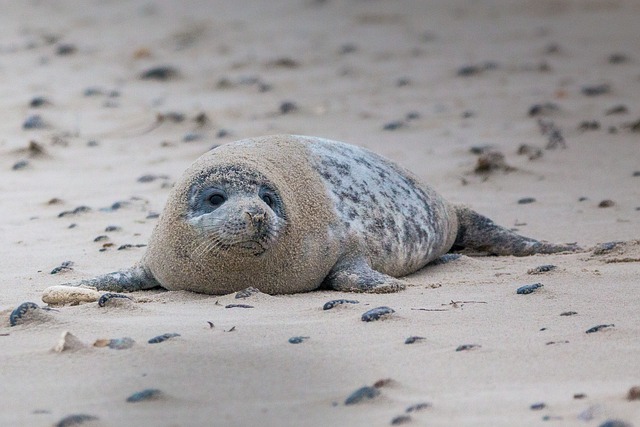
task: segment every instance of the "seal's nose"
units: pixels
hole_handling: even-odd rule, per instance
[[[257,230],[260,231],[263,227],[266,221],[266,215],[265,211],[256,207],[248,208],[245,212],[248,222],[251,225]]]

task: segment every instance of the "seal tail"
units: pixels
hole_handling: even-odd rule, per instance
[[[544,254],[581,250],[576,244],[553,244],[522,236],[495,223],[488,218],[464,206],[455,206],[459,225],[457,235],[452,250],[471,249],[496,255],[528,256],[539,253]]]
[[[70,284],[64,284],[67,286],[89,286],[101,291],[120,292],[130,292],[155,288],[162,286],[160,284],[147,269],[140,265],[137,265],[128,269],[99,276],[91,279],[83,280],[79,282]]]

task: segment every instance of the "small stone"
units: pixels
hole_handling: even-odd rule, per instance
[[[629,56],[623,53],[612,53],[608,58],[608,62],[611,64],[621,64],[629,61]]]
[[[141,73],[139,77],[144,80],[150,80],[165,81],[177,78],[180,74],[176,68],[169,66],[158,66],[149,69]]]
[[[237,292],[235,296],[236,299],[244,299],[256,294],[260,293],[259,289],[258,289],[254,287],[249,287],[245,289]]]
[[[563,312],[559,315],[562,316],[570,316],[577,315],[578,313],[574,311],[565,311],[567,312]]]
[[[33,108],[37,108],[52,104],[48,101],[48,99],[42,96],[36,96],[31,99],[29,103],[29,107]]]
[[[146,389],[135,393],[129,396],[126,400],[127,402],[134,403],[151,400],[157,400],[163,397],[163,392],[158,389]]]
[[[298,105],[291,101],[285,101],[280,104],[279,109],[279,110],[281,114],[288,114],[294,112],[298,110]]]
[[[609,419],[611,420],[607,420],[598,426],[599,427],[633,427],[632,424],[626,422],[621,420],[613,420]]]
[[[586,398],[586,394],[584,393],[575,393],[573,396],[574,399],[578,399],[577,400]]]
[[[99,307],[112,306],[126,306],[130,304],[133,300],[128,296],[123,294],[113,293],[103,293],[98,300]]]
[[[628,109],[625,105],[621,104],[619,104],[611,107],[605,111],[605,115],[626,114],[628,113]]]
[[[188,132],[190,133],[185,134],[183,138],[183,142],[190,142],[197,141],[202,139],[202,135],[197,133],[192,132]]]
[[[540,283],[533,283],[535,284],[530,284],[519,287],[516,291],[517,294],[521,294],[522,295],[526,294],[530,294],[537,290],[538,289],[543,287],[544,286]]]
[[[630,388],[627,394],[627,400],[632,401],[636,400],[640,400],[640,386],[635,386]]]
[[[592,333],[598,332],[605,329],[610,328],[616,326],[613,324],[601,324],[588,329],[586,332],[587,334]]]
[[[533,117],[543,115],[550,115],[559,111],[560,109],[558,105],[550,102],[539,104],[535,104],[530,107],[528,112],[528,116]]]
[[[45,129],[49,127],[49,126],[44,120],[41,116],[36,114],[37,115],[32,115],[28,117],[23,123],[22,128],[26,130],[41,129]]]
[[[536,200],[535,198],[531,197],[524,197],[526,198],[522,198],[517,201],[518,204],[530,204],[535,202]]]
[[[391,425],[401,425],[406,424],[412,421],[412,418],[408,415],[401,415],[394,417],[391,421]]]
[[[552,271],[558,268],[554,265],[547,264],[549,265],[541,265],[537,267],[528,270],[527,273],[531,275],[540,274]]]
[[[405,123],[402,121],[394,121],[387,123],[383,126],[383,130],[390,131],[396,130],[400,128],[405,126]]]
[[[74,335],[68,331],[64,331],[61,336],[58,342],[52,349],[52,351],[60,353],[66,351],[75,351],[88,347]]]
[[[396,311],[386,306],[382,306],[370,310],[364,313],[361,317],[361,321],[367,322],[376,321],[388,317]]]
[[[38,313],[41,309],[38,305],[32,302],[26,302],[21,304],[16,308],[12,311],[9,317],[10,326],[14,326],[25,323],[36,318]]]
[[[73,270],[73,265],[75,264],[71,261],[63,261],[60,266],[54,268],[50,273],[51,275],[56,274]]]
[[[406,408],[404,412],[409,413],[421,411],[427,409],[431,407],[431,404],[425,402],[412,405]]]
[[[111,339],[99,339],[95,341],[94,346],[97,347],[108,347],[112,349],[122,350],[123,349],[128,349],[132,347],[135,343],[134,339],[127,337]]]
[[[578,130],[581,131],[591,131],[600,129],[600,124],[599,122],[595,120],[590,120],[592,121],[582,121],[578,126]]]
[[[581,89],[582,94],[586,96],[597,96],[609,93],[611,92],[611,88],[609,84],[598,84],[596,85],[591,85],[583,86]]]
[[[404,344],[412,344],[425,339],[424,337],[416,336],[409,336],[404,342]]]
[[[96,416],[84,414],[73,414],[68,416],[67,416],[62,419],[55,424],[55,427],[72,427],[79,426],[86,423],[92,421],[100,419]]]
[[[606,200],[602,200],[598,205],[599,208],[606,208],[611,207],[615,205],[615,203],[613,200],[607,199]]]
[[[181,336],[177,333],[166,333],[152,338],[148,340],[149,345],[150,344],[154,344],[161,343],[172,338]]]
[[[530,407],[531,410],[541,410],[547,407],[545,403],[540,402],[538,403],[532,404]]]
[[[67,43],[65,44],[59,44],[56,48],[56,54],[60,56],[63,56],[70,55],[76,52],[77,50],[76,46],[72,44]]]
[[[346,405],[350,405],[373,399],[380,395],[380,392],[376,387],[365,386],[355,391],[350,395],[347,398],[344,403]]]
[[[332,309],[337,306],[344,304],[357,304],[360,302],[356,300],[340,299],[336,299],[338,300],[333,300],[326,302],[323,306],[323,310],[328,310]]]
[[[13,170],[21,170],[26,168],[29,164],[28,160],[20,160],[13,164],[12,169]]]
[[[310,338],[311,337],[303,336],[296,336],[288,339],[288,342],[292,344],[297,344],[301,343]]]
[[[105,232],[114,232],[121,231],[122,229],[121,227],[113,225],[112,225],[105,227]]]
[[[456,349],[455,351],[457,352],[464,351],[468,351],[474,349],[479,348],[482,346],[475,344],[465,344],[463,345],[459,345]]]

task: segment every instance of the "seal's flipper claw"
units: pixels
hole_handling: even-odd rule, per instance
[[[337,264],[323,282],[323,287],[339,291],[348,292],[387,293],[397,292],[406,288],[406,286],[402,281],[374,270],[362,259],[348,261],[344,261]]]
[[[81,286],[88,286],[93,287],[100,291],[121,292],[131,292],[155,288],[161,286],[151,273],[141,266],[135,266],[129,269],[111,273],[93,278],[81,281],[77,283],[66,285]]]
[[[537,240],[522,236],[495,223],[491,220],[466,207],[456,207],[459,225],[458,233],[452,249],[457,250],[468,248],[496,255],[526,256],[536,254],[546,254],[562,252],[574,252],[582,249],[575,244],[554,244]]]

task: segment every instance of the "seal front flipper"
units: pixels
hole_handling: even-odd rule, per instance
[[[99,276],[71,284],[64,284],[68,286],[88,286],[93,287],[100,291],[121,292],[131,292],[161,287],[160,284],[147,269],[140,265],[137,265],[128,269]]]
[[[536,254],[546,254],[569,251],[574,252],[582,249],[575,244],[554,244],[540,241],[523,236],[496,224],[491,220],[466,207],[457,206],[458,232],[452,250],[471,249],[489,253],[495,255],[502,255],[525,256]]]
[[[339,261],[324,280],[321,287],[334,290],[348,292],[385,293],[390,293],[399,291],[405,289],[405,284],[400,280],[373,270],[363,258],[350,259]]]

